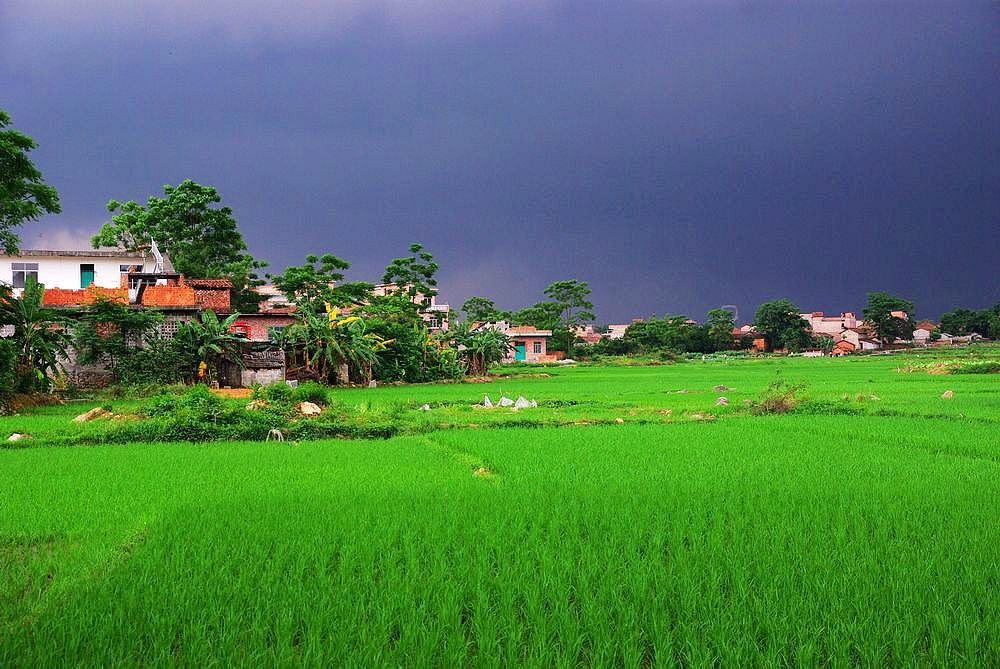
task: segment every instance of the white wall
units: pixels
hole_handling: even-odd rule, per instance
[[[38,281],[49,288],[81,289],[80,265],[85,264],[94,264],[95,274],[94,283],[98,286],[108,288],[117,288],[121,286],[121,277],[120,266],[124,264],[136,264],[141,269],[143,262],[140,256],[95,257],[85,256],[34,256],[27,255],[19,257],[0,256],[0,281],[10,285],[13,280],[12,263],[38,263]]]

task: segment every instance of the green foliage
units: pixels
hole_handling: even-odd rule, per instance
[[[211,381],[222,357],[242,364],[241,347],[242,340],[229,330],[240,314],[235,313],[220,321],[213,310],[205,310],[195,319],[182,325],[175,337],[188,351],[193,352],[198,363],[205,362],[206,368],[204,376],[199,375],[199,370],[195,369],[194,376],[206,382]]]
[[[592,321],[595,317],[593,310],[593,304],[589,301],[590,289],[587,283],[575,280],[564,280],[552,283],[544,289],[543,294],[550,299],[553,311],[559,312],[559,324],[568,328],[586,321]]]
[[[805,383],[793,384],[783,380],[778,380],[771,383],[756,402],[752,403],[751,412],[756,415],[780,414],[792,411],[802,401],[805,388]]]
[[[735,315],[727,309],[713,309],[708,312],[705,326],[706,336],[712,351],[720,351],[732,349],[734,345],[733,329],[735,328]]]
[[[808,322],[801,318],[798,308],[788,299],[780,299],[761,304],[756,313],[754,322],[757,332],[764,336],[768,350],[783,348],[796,352],[808,347],[811,341]]]
[[[215,188],[198,184],[189,179],[176,186],[164,185],[165,198],[150,196],[144,206],[133,200],[122,202],[112,199],[106,206],[113,216],[91,240],[94,247],[107,246],[120,246],[128,250],[136,250],[148,245],[151,239],[168,252],[176,270],[190,277],[223,277],[227,265],[244,260],[245,243],[229,207],[213,207],[222,200]]]
[[[8,338],[4,338],[0,337],[0,414],[4,413],[4,407],[6,399],[13,394],[16,378],[16,350],[13,341]]]
[[[77,351],[79,363],[87,364],[102,363],[111,374],[115,383],[121,382],[119,363],[129,352],[140,348],[163,318],[158,311],[147,309],[134,309],[115,300],[100,297],[81,313],[74,328],[75,339],[74,346]]]
[[[35,220],[47,213],[57,213],[61,211],[58,195],[54,188],[45,184],[40,171],[34,165],[27,154],[38,146],[32,138],[10,127],[11,119],[8,113],[0,109],[0,247],[6,255],[17,255],[19,241],[12,229],[24,223]]]
[[[458,346],[462,349],[459,355],[463,361],[468,374],[475,376],[485,375],[491,366],[504,360],[512,350],[513,346],[508,336],[504,333],[493,328],[483,328],[476,332],[470,332],[468,322],[461,324],[452,330],[451,334]]]
[[[411,255],[401,258],[393,259],[386,268],[382,278],[383,283],[395,286],[394,293],[406,296],[410,302],[415,303],[420,311],[430,305],[431,298],[437,295],[437,282],[435,275],[440,266],[434,260],[432,254],[424,249],[422,245],[418,243],[410,244],[409,250]]]
[[[461,377],[462,367],[458,364],[456,351],[449,346],[441,339],[430,336],[426,327],[422,321],[413,322],[401,319],[374,319],[369,323],[372,331],[392,343],[378,354],[373,366],[373,377],[379,381],[419,383]]]
[[[950,367],[950,374],[996,374],[1000,373],[1000,360],[989,360],[985,361],[979,361],[958,363]]]
[[[351,267],[348,262],[332,254],[327,253],[320,256],[308,255],[303,265],[289,267],[279,275],[269,276],[277,288],[282,291],[289,301],[303,309],[311,309],[313,313],[323,313],[327,304],[336,307],[362,304],[371,299],[372,284],[361,282],[344,282],[343,271]]]
[[[829,354],[835,346],[834,338],[824,335],[821,335],[813,337],[813,346],[821,350],[825,354]]]
[[[493,322],[501,320],[506,320],[510,318],[510,313],[497,309],[494,301],[484,297],[472,296],[463,303],[461,309],[466,315],[466,319],[471,322]]]
[[[41,306],[45,287],[33,277],[29,277],[20,298],[13,297],[9,290],[0,294],[0,327],[11,326],[13,330],[11,340],[14,350],[14,389],[21,392],[49,390],[53,375],[61,368],[60,359],[66,358],[71,344],[71,337],[66,331],[66,321],[57,311]]]
[[[328,403],[328,397],[327,388],[322,384],[311,381],[307,381],[299,384],[293,391],[292,397],[295,402],[312,402],[322,407]],[[272,384],[275,385],[284,385],[288,388],[287,384]]]
[[[290,386],[285,383],[275,383],[261,388],[259,393],[256,394],[257,397],[280,406],[284,406],[291,405],[294,399],[294,391]]]
[[[164,185],[165,198],[150,196],[144,206],[135,201],[120,202],[112,198],[106,208],[114,215],[91,240],[92,246],[119,246],[131,251],[146,247],[154,239],[162,250],[167,251],[176,271],[189,277],[204,278],[230,278],[234,284],[233,308],[251,312],[256,311],[260,298],[252,289],[262,283],[255,271],[267,266],[245,252],[247,247],[229,207],[216,207],[222,198],[214,187],[201,185],[189,179],[176,186]]]
[[[118,382],[124,386],[130,386],[138,388],[152,384],[164,386],[192,380],[198,361],[194,352],[190,350],[178,339],[153,336],[146,338],[145,345],[141,348],[128,350],[119,360],[117,366]]]
[[[915,323],[912,316],[915,307],[912,302],[891,295],[885,292],[874,292],[868,294],[867,304],[862,313],[864,321],[869,323],[884,346],[891,344],[896,338],[911,340],[915,327]],[[906,318],[901,318],[892,314],[893,311],[905,312]]]
[[[666,315],[662,318],[652,317],[646,320],[632,324],[626,330],[622,346],[638,352],[647,353],[670,351],[675,353],[696,352],[709,352],[714,350],[705,328],[689,322],[687,317],[682,315]]]
[[[992,308],[975,310],[960,308],[947,312],[941,316],[939,329],[943,332],[956,336],[963,336],[975,333],[990,339],[1000,339],[1000,302]]]

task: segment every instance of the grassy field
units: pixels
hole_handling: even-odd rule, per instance
[[[68,405],[0,419],[0,432],[27,431],[36,447],[0,451],[0,666],[177,664],[191,666],[267,665],[356,666],[1000,666],[1000,375],[932,375],[936,358],[894,356],[846,359],[717,360],[656,367],[545,368],[484,384],[449,384],[332,391],[331,400],[361,418],[393,416],[411,434],[387,440],[146,444],[45,448],[93,428],[70,424],[69,417],[93,404]],[[758,400],[775,379],[805,384],[800,405],[792,414],[754,416],[741,400]],[[501,392],[538,399],[539,408],[517,411],[475,408],[487,392],[495,401]]]

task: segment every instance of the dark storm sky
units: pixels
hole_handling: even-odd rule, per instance
[[[279,269],[313,252],[332,252],[352,262],[351,278],[377,280],[387,261],[421,240],[439,259],[442,299],[457,307],[470,294],[487,295],[506,308],[535,303],[548,282],[569,277],[589,281],[601,323],[667,312],[697,317],[720,304],[737,304],[745,321],[761,301],[789,296],[804,310],[860,310],[868,290],[889,290],[916,301],[919,316],[934,316],[957,305],[980,307],[1000,300],[1000,6],[995,2],[613,2],[513,2],[350,0],[342,3],[180,0],[170,3],[50,0],[7,0],[0,5],[0,104],[40,145],[34,161],[61,194],[64,212],[21,230],[25,247],[79,245],[105,221],[107,199],[143,199],[185,178],[216,186],[233,209],[252,252]]]

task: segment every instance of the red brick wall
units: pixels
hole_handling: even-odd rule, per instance
[[[44,289],[42,304],[48,306],[71,306],[92,304],[98,296],[104,297],[128,305],[128,294],[126,289],[112,289],[99,287],[92,284],[89,288],[76,290],[71,289],[49,288]]]
[[[279,327],[291,325],[296,319],[290,315],[285,317],[263,317],[253,314],[246,314],[237,319],[234,325],[246,325],[250,328],[249,338],[253,341],[268,341],[268,329],[272,327]]]
[[[142,294],[142,305],[153,307],[193,307],[196,303],[194,289],[186,285],[152,285],[145,288]]]

